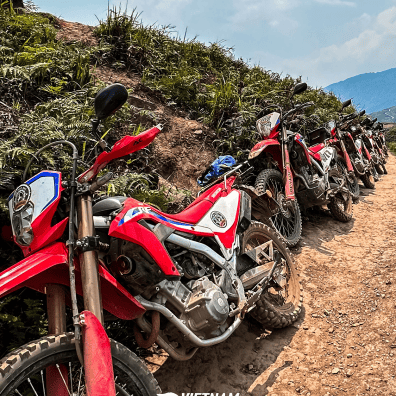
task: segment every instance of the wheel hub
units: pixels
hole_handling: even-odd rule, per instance
[[[279,207],[282,214],[285,218],[290,218],[292,214],[290,209],[290,205],[288,201],[286,199],[284,195],[285,194],[279,193],[277,199],[278,204],[279,202]]]

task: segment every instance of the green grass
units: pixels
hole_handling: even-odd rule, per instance
[[[130,15],[115,7],[109,10],[106,20],[100,21],[94,32],[105,47],[109,48],[103,61],[110,65],[121,62],[127,69],[140,73],[144,83],[152,89],[160,91],[167,100],[175,103],[189,111],[191,117],[200,120],[216,129],[219,137],[217,147],[220,155],[225,153],[243,157],[256,141],[255,126],[257,115],[261,110],[271,103],[280,105],[287,109],[290,105],[288,95],[293,86],[301,80],[269,71],[257,66],[250,66],[241,59],[235,59],[232,48],[227,48],[220,43],[204,44],[196,40],[174,35],[173,27],[146,26],[138,21],[139,15],[135,9]],[[335,118],[342,104],[334,95],[311,87],[309,90],[295,99],[299,102],[313,100],[317,106],[305,113],[316,126]],[[230,131],[225,128],[224,121],[236,117],[242,117],[242,130],[238,137],[230,137]]]

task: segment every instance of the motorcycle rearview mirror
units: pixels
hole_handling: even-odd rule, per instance
[[[363,111],[359,112],[359,116],[361,116],[365,114],[367,112],[365,110],[361,110]]]
[[[95,112],[96,116],[99,121],[104,119],[115,113],[126,101],[128,97],[128,93],[126,89],[122,84],[118,83],[114,83],[102,89],[96,94],[94,102]]]
[[[377,120],[377,118],[375,118],[371,120],[371,123],[374,124]]]
[[[352,101],[351,103],[351,99],[350,99],[346,101],[345,100],[342,104],[342,106],[341,110],[342,110],[350,105],[351,105]]]
[[[307,84],[303,82],[302,83],[298,83],[294,88],[293,90],[292,97],[297,94],[299,94],[303,92],[307,89]]]

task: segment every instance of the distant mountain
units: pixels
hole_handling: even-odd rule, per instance
[[[385,71],[374,73],[369,73],[358,75],[337,83],[332,84],[323,89],[328,92],[333,92],[336,96],[340,97],[342,101],[352,98],[353,100],[353,104],[360,109],[365,109],[368,114],[380,111],[396,106],[396,67]]]
[[[396,123],[396,105],[392,107],[388,108],[381,111],[375,112],[371,114],[372,118],[377,118],[379,122],[390,123]]]

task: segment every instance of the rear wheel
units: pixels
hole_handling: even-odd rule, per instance
[[[272,241],[272,248],[278,250],[282,257],[283,262],[275,271],[270,286],[261,296],[255,308],[251,311],[251,315],[258,321],[265,326],[269,328],[282,328],[288,326],[296,321],[301,311],[302,303],[302,289],[299,281],[299,277],[294,260],[290,252],[274,230],[264,224],[257,222],[253,222],[243,235],[241,252],[245,252],[254,248],[266,242]],[[268,262],[270,270],[272,264]]]
[[[367,171],[364,175],[360,176],[360,178],[366,188],[373,189],[375,188],[375,182],[374,177],[371,172],[372,171]]]
[[[342,193],[338,193],[336,196],[332,197],[329,204],[327,205],[333,217],[339,221],[344,222],[350,222],[353,216],[352,197],[344,197]]]
[[[49,395],[47,377],[48,373],[47,369],[51,370],[51,384],[58,383],[57,387],[51,391],[51,395],[58,395],[62,394],[77,396],[87,395],[84,378],[84,371],[77,358],[73,333],[65,333],[57,336],[48,336],[25,345],[8,355],[0,361],[0,395],[34,395],[38,396]],[[124,346],[114,340],[110,340],[117,395],[127,396],[151,396],[161,392],[156,381],[145,365],[137,356]]]
[[[278,170],[272,169],[267,169],[260,172],[255,183],[255,188],[260,195],[265,194],[268,189],[273,199],[278,203],[279,211],[274,215],[268,218],[261,217],[260,220],[266,223],[277,231],[289,247],[295,246],[301,238],[302,225],[300,209],[297,200],[293,201],[286,201],[285,196],[285,189],[282,175]]]

